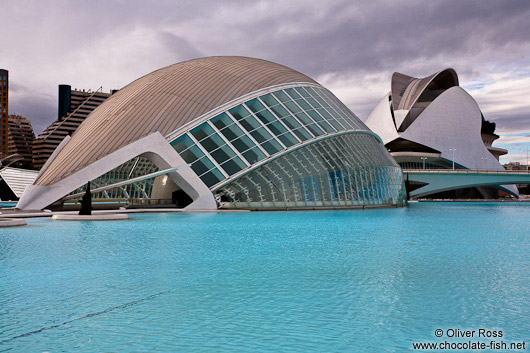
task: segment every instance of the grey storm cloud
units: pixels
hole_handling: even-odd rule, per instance
[[[205,56],[203,53],[193,46],[194,45],[184,38],[169,32],[161,32],[160,37],[163,42],[173,54],[177,56],[181,56],[187,58],[196,58]]]
[[[325,83],[361,117],[365,118],[389,88],[391,75],[395,71],[421,77],[448,67],[456,68],[462,82],[505,80],[513,75],[521,78],[516,85],[530,77],[530,2],[526,0],[484,1],[435,0],[431,1],[221,1],[206,0],[186,1],[93,1],[87,2],[6,0],[2,5],[4,15],[0,35],[9,40],[0,50],[0,66],[11,71],[11,89],[10,110],[28,116],[38,133],[55,119],[57,84],[68,83],[75,87],[96,88],[102,85],[108,88],[122,87],[136,78],[166,65],[203,56],[220,55],[240,55],[264,58],[291,67]],[[507,131],[521,129],[530,130],[527,106],[494,110],[487,116]],[[491,95],[480,95],[479,104],[489,106]],[[26,91],[16,90],[26,86]]]

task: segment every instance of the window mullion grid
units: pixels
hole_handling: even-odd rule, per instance
[[[236,120],[229,111],[224,112],[231,118],[234,122],[245,134],[252,142],[254,142],[257,147],[268,157],[271,155],[262,147],[260,143],[259,144],[250,133]]]
[[[271,94],[270,96],[274,99],[287,111],[289,115],[295,119],[301,126],[306,131],[314,138],[317,137],[308,129],[307,129],[305,124],[297,118],[295,114],[290,111],[282,102],[273,95]],[[306,112],[302,109],[301,111],[304,112]],[[305,114],[308,115],[309,117],[309,114]]]
[[[306,114],[317,126],[321,128],[326,135],[329,134],[324,127],[320,125],[317,121],[315,121],[311,115],[306,113]],[[289,95],[285,90],[284,92],[287,96],[291,98],[291,100],[297,107],[301,109],[301,111],[305,113],[306,111],[298,104],[294,98]],[[329,126],[330,125],[333,130],[337,131],[333,125],[329,123],[327,121],[318,111],[314,106],[313,109],[325,122],[327,122]],[[301,97],[308,105],[312,107],[312,105],[307,102],[304,97],[300,94]]]
[[[299,143],[303,142],[302,141],[283,121],[272,111],[268,105],[263,102],[260,97],[257,97],[258,101],[274,116],[277,120],[281,124],[287,129],[287,132],[290,132],[292,136],[294,136]]]
[[[227,179],[229,176],[224,170],[210,154],[196,139],[192,134],[188,132],[187,135],[194,143],[204,154],[206,158],[210,160],[214,165]],[[206,172],[200,175],[203,175],[210,171],[211,171],[211,169]],[[203,157],[201,157],[196,160],[199,160]],[[192,165],[195,161],[191,163]]]
[[[205,121],[217,134],[226,144],[227,146],[233,150],[238,157],[242,159],[242,160],[247,166],[247,167],[251,165],[241,154],[228,140],[217,128],[216,126],[209,121]],[[234,158],[230,158],[229,160],[233,159]]]
[[[283,148],[284,150],[288,148],[276,137],[276,136],[254,113],[245,103],[241,104],[246,108],[258,123],[259,124],[267,131],[268,131],[272,138],[272,140],[276,140]],[[271,139],[270,139],[265,141],[264,142],[270,141]]]
[[[223,139],[215,130],[213,133],[205,137],[200,140],[198,140],[199,145],[200,143],[200,142],[205,140],[206,139],[211,137],[216,134],[226,143],[226,139]],[[211,156],[212,153],[222,149],[225,145],[222,145],[217,147],[208,153]],[[238,156],[237,152],[234,151],[235,155],[223,162],[224,163],[238,157]],[[183,153],[185,151],[184,149]],[[191,145],[190,148],[192,147]],[[199,158],[200,159],[203,157]]]
[[[332,123],[331,123],[319,112],[317,108],[327,109],[323,106],[318,107],[314,107],[309,101],[307,101],[303,95],[300,95],[303,100],[310,106],[314,108],[312,109],[325,121],[332,126],[332,128],[336,130]],[[339,122],[332,114],[330,114],[334,121],[335,120],[344,130],[348,130],[348,129],[344,127],[344,125]],[[307,91],[310,96],[312,94],[307,90],[305,91]],[[326,101],[327,100],[321,97],[322,99]],[[319,103],[316,99],[315,101],[318,103]],[[317,90],[315,89],[314,89],[315,91]]]
[[[357,122],[356,121],[352,121],[350,115],[347,110],[343,109],[340,104],[344,105],[343,103],[338,100],[338,98],[334,97],[331,92],[327,91],[326,94],[329,98],[332,103],[333,103],[333,107],[342,117],[346,122],[347,124],[351,125],[353,129],[357,130],[361,129],[362,131],[362,127],[358,126]]]
[[[346,120],[343,113],[341,114],[336,107],[336,106],[332,99],[326,93],[326,97],[324,97],[322,92],[319,91],[321,90],[314,89],[315,92],[319,95],[321,99],[328,102],[330,107],[336,114],[338,116],[343,120]],[[348,130],[352,128],[353,127],[346,127],[345,125],[335,118],[333,119],[346,130]],[[334,117],[325,106],[321,108],[328,110],[328,113],[333,117]],[[348,121],[345,122],[348,123]]]

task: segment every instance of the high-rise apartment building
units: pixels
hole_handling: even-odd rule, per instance
[[[18,154],[22,159],[13,163],[12,166],[28,169],[32,169],[33,163],[32,147],[35,137],[33,129],[29,120],[22,116],[18,115],[9,115],[8,122],[8,155]]]
[[[0,69],[0,156],[5,156],[8,151],[8,93],[9,84],[8,86],[8,71],[6,70]]]
[[[67,135],[72,135],[89,114],[109,97],[112,93],[104,93],[99,89],[95,91],[87,90],[72,90],[70,85],[59,85],[59,96],[58,101],[59,105],[58,112],[58,119],[55,121],[36,138],[33,145],[33,153],[34,167],[40,169],[56,148]]]

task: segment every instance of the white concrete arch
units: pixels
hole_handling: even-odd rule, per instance
[[[210,190],[192,170],[182,158],[169,144],[159,132],[155,132],[127,145],[99,159],[80,170],[49,186],[35,185],[29,186],[17,204],[17,208],[25,210],[40,210],[59,200],[69,193],[133,158],[139,156],[145,157],[155,164],[160,169],[169,169],[181,166],[184,168],[168,173],[169,178],[192,198],[193,202],[184,209],[205,210],[210,210],[218,208],[216,202]]]

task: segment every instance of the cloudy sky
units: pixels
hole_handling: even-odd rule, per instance
[[[132,0],[46,1],[0,0],[2,23],[0,27],[0,67],[10,71],[10,113],[28,116],[38,134],[57,117],[57,84],[70,84],[74,88],[96,89],[102,85],[105,91],[124,86],[133,80],[163,66],[198,57],[218,55],[238,55],[262,58],[286,65],[312,77],[331,90],[364,120],[379,100],[390,88],[390,76],[396,71],[421,78],[448,67],[454,68],[459,75],[461,85],[479,102],[486,119],[497,122],[497,133],[502,136],[495,145],[510,149],[503,161],[516,160],[526,163],[526,149],[530,147],[530,0],[454,0],[360,1],[356,0],[296,1],[176,0],[136,1]]]

